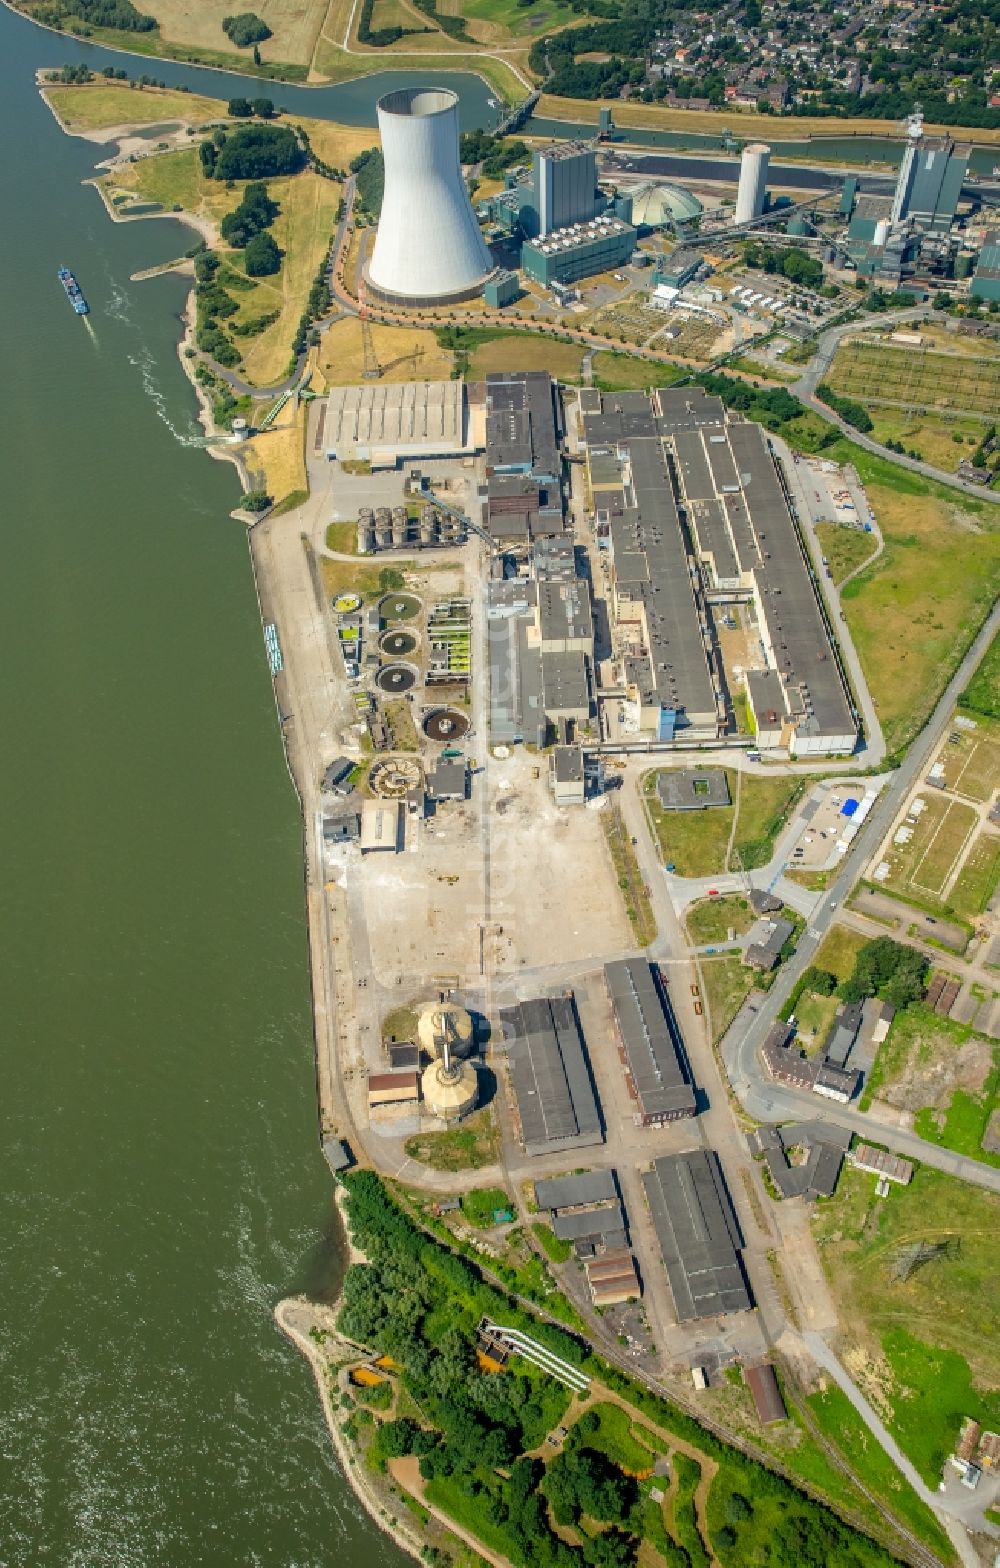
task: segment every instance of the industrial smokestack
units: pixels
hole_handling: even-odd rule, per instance
[[[377,114],[385,167],[384,193],[378,228],[368,271],[369,286],[380,295],[408,303],[434,303],[475,296],[494,267],[479,228],[461,173],[458,140],[458,97],[447,89],[416,88],[391,92],[378,101]]]

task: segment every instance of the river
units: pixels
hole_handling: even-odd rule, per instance
[[[172,220],[113,227],[85,178],[96,149],[62,134],[32,85],[36,67],[79,58],[85,46],[45,33],[0,8],[4,417],[0,426],[4,555],[0,581],[5,726],[0,787],[3,958],[0,1336],[0,1562],[7,1568],[310,1568],[345,1563],[400,1568],[400,1552],[362,1513],[334,1463],[308,1368],[272,1325],[272,1305],[291,1290],[328,1294],[342,1273],[329,1176],[318,1150],[298,812],[280,742],[243,528],[227,516],[240,491],[235,470],[193,446],[195,402],[175,352],[184,286],[173,276],[131,285],[129,275],[191,243]],[[93,308],[87,323],[71,313],[54,273],[62,261],[76,270]]]

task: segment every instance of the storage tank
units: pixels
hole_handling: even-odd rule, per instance
[[[766,203],[766,187],[770,149],[768,145],[760,143],[749,143],[742,152],[734,218],[736,225],[746,224],[763,213]]]
[[[377,233],[368,270],[369,285],[380,295],[402,302],[439,302],[467,298],[479,293],[493,266],[463,180],[459,160],[458,97],[453,91],[433,88],[408,88],[386,94],[376,105],[385,168],[384,191]]]
[[[420,515],[420,541],[423,546],[429,546],[433,544],[435,535],[434,518],[433,509],[425,506]]]
[[[392,539],[395,547],[402,547],[406,544],[408,529],[408,519],[405,507],[398,506],[393,509],[392,516]]]
[[[475,1044],[474,1027],[469,1013],[459,1005],[449,1001],[440,1000],[424,1009],[418,1021],[417,1034],[420,1045],[429,1056],[440,1059],[443,1055],[446,1043],[454,1059],[464,1059],[471,1055]]]
[[[457,1121],[475,1109],[478,1099],[478,1074],[472,1063],[453,1060],[447,1047],[443,1058],[430,1064],[424,1071],[421,1086],[424,1103],[433,1115],[450,1122]]]
[[[391,547],[392,539],[392,532],[391,513],[387,507],[379,507],[375,514],[375,521],[376,535],[378,547],[383,549]]]

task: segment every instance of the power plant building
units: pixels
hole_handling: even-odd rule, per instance
[[[891,209],[890,221],[893,226],[910,219],[928,232],[947,233],[953,223],[967,170],[968,151],[958,153],[950,137],[923,138],[918,131],[918,122],[914,123],[900,168]]]
[[[588,222],[596,216],[598,209],[597,164],[594,149],[579,142],[558,142],[535,152],[533,162],[533,183],[537,226],[534,232],[542,238],[576,224]]]
[[[494,264],[478,225],[462,175],[459,158],[458,96],[447,89],[407,88],[385,94],[376,105],[385,169],[384,192],[376,237],[367,271],[368,289],[378,298],[411,306],[430,305],[473,298],[480,294]]]
[[[770,147],[762,143],[750,143],[742,151],[734,217],[734,222],[738,225],[748,224],[763,214],[767,200],[767,181]]]
[[[358,385],[332,387],[327,397],[322,434],[323,449],[328,459],[370,461],[373,467],[394,466],[403,457],[457,456],[472,453],[475,447],[464,384],[460,379],[441,382],[417,382],[396,384],[369,382]]]
[[[633,226],[615,217],[603,216],[552,231],[545,237],[526,241],[522,247],[521,263],[524,273],[546,287],[554,283],[566,285],[627,264],[631,258],[637,241],[637,232]]]
[[[1000,301],[1000,230],[991,230],[986,236],[970,286],[970,295],[974,299],[990,302]]]

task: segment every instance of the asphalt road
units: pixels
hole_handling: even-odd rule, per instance
[[[844,866],[818,906],[791,960],[782,967],[777,980],[748,1023],[744,1012],[739,1015],[722,1042],[722,1053],[734,1091],[754,1119],[771,1120],[816,1116],[820,1111],[830,1121],[850,1127],[901,1154],[1000,1193],[1000,1170],[922,1140],[911,1132],[879,1123],[856,1109],[789,1088],[771,1079],[760,1064],[758,1053],[763,1040],[804,969],[813,961],[818,947],[852,889],[861,869],[877,848],[908,793],[926,767],[950,720],[955,704],[1000,626],[1000,605],[984,625],[938,703],[929,722],[897,771],[855,840]]]

